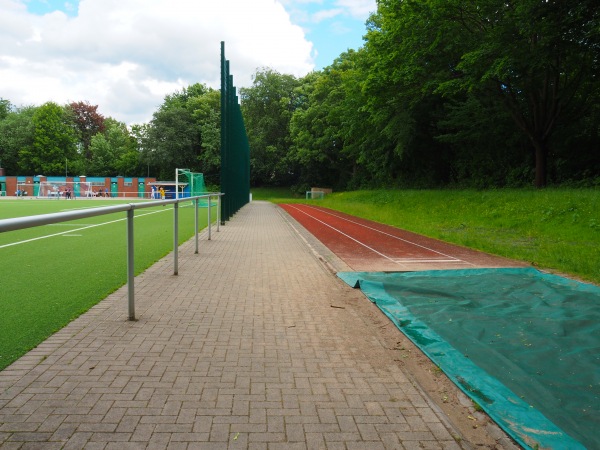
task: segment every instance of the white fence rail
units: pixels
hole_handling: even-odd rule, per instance
[[[174,208],[173,245],[174,275],[178,275],[178,263],[179,217],[178,210],[179,203],[193,201],[195,206],[195,253],[198,254],[198,209],[199,199],[208,199],[208,240],[211,240],[211,201],[215,196],[218,200],[217,213],[217,231],[219,231],[220,215],[220,200],[223,193],[210,193],[204,195],[171,200],[159,200],[148,202],[127,204],[56,213],[5,219],[0,220],[0,232],[16,231],[23,229],[75,220],[121,212],[127,212],[127,274],[128,296],[128,320],[135,320],[134,261],[134,210],[164,205],[173,204]]]

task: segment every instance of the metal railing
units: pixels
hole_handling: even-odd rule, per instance
[[[134,210],[170,204],[174,204],[173,249],[174,275],[178,275],[179,219],[179,203],[193,201],[195,208],[195,254],[198,254],[198,209],[199,199],[208,198],[208,240],[211,240],[211,199],[217,197],[218,201],[217,210],[217,231],[219,231],[220,215],[220,205],[222,193],[209,193],[204,195],[170,200],[157,200],[140,203],[134,203],[81,210],[5,219],[0,220],[0,232],[16,231],[23,229],[75,220],[121,212],[127,212],[127,274],[128,296],[128,320],[135,320],[134,259]]]

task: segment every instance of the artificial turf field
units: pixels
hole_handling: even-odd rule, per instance
[[[126,283],[127,267],[126,250],[126,212],[120,212],[96,217],[15,231],[0,233],[0,371],[4,368],[111,293]],[[173,249],[173,205],[166,205],[135,210],[134,233],[135,273],[139,274]],[[78,200],[16,199],[0,200],[0,219],[52,213],[77,209],[102,207],[135,202],[131,199],[115,200],[106,199]],[[179,204],[179,244],[194,235],[194,208],[192,202]],[[208,208],[199,208],[199,229],[207,227]],[[212,206],[212,218],[216,218],[216,207]]]

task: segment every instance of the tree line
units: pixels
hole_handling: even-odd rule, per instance
[[[364,47],[341,54],[330,66],[299,78],[267,68],[256,69],[251,86],[240,89],[240,100],[250,145],[251,185],[292,186],[300,192],[315,185],[337,188],[470,186],[478,188],[556,184],[600,186],[600,11],[592,0],[479,0],[475,2],[464,0],[378,0],[378,9],[367,21]],[[69,172],[91,176],[148,175],[170,180],[176,167],[202,172],[209,183],[218,183],[220,158],[220,128],[219,91],[196,83],[166,97],[148,124],[129,126],[98,114],[97,107],[82,101],[61,106],[53,103],[18,108],[0,98],[0,161],[9,173],[63,174],[68,160]]]
[[[167,96],[149,123],[130,126],[99,113],[98,106],[82,101],[64,105],[48,102],[40,106],[15,106],[5,99],[0,99],[0,166],[6,169],[6,174],[40,174],[48,176],[77,175],[98,176],[150,176],[165,180],[174,179],[175,168],[187,168],[194,171],[206,171],[211,182],[218,183],[220,134],[219,92],[197,83]]]
[[[364,48],[340,55],[331,66],[298,80],[265,68],[255,75],[253,87],[241,90],[242,106],[249,136],[254,183],[297,184],[299,192],[312,184],[344,189],[361,187],[402,186],[420,187],[449,186],[494,187],[557,184],[600,185],[600,10],[594,1],[554,0],[454,0],[378,0],[378,10],[368,19]]]

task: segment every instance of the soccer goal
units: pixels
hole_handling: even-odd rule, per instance
[[[192,172],[188,169],[176,169],[176,188],[177,198],[182,198],[202,195],[207,193],[203,174]]]
[[[316,199],[318,200],[323,199],[325,194],[324,191],[318,191],[313,190],[309,191],[306,191],[306,200],[312,199]]]
[[[24,183],[18,182],[17,185],[17,189],[14,195],[18,197],[24,197],[31,196],[35,193],[33,193],[33,188],[32,184],[28,183]]]
[[[97,195],[94,189],[93,183],[87,182],[64,182],[62,181],[58,182],[44,181],[39,183],[39,188],[37,198],[53,198],[58,199],[62,198],[93,197]]]

